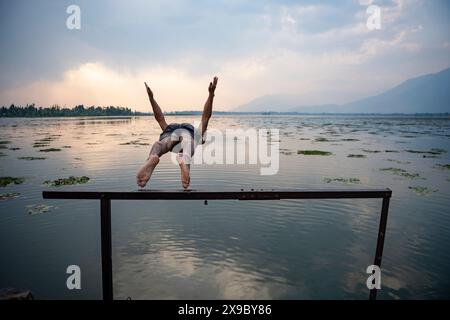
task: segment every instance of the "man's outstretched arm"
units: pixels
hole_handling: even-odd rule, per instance
[[[213,78],[213,82],[210,82],[208,90],[209,94],[204,106],[201,123],[201,133],[203,137],[204,137],[208,124],[210,118],[212,114],[212,110],[213,104],[214,94],[217,84],[218,80],[217,76]]]
[[[163,112],[154,98],[153,93],[146,83],[147,82],[144,82],[149,99],[152,107],[154,116],[156,120],[160,126],[163,131],[167,126]]]

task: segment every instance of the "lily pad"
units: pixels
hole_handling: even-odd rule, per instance
[[[28,214],[33,215],[35,215],[45,213],[50,211],[54,208],[55,208],[54,206],[44,205],[45,204],[41,204],[39,205],[28,205],[26,206]]]
[[[85,176],[78,177],[72,176],[68,177],[70,178],[61,178],[52,181],[48,180],[43,183],[45,185],[59,187],[57,186],[74,185],[79,184],[83,184],[87,183],[90,179],[89,177]]]
[[[366,158],[366,155],[358,154],[350,154],[346,157],[351,158]]]
[[[329,156],[333,154],[333,153],[327,151],[313,150],[299,150],[298,149],[297,154],[306,155],[310,155],[325,156]]]
[[[431,189],[427,187],[423,187],[417,186],[414,187],[410,186],[408,187],[411,191],[412,190],[417,194],[422,196],[426,196],[438,191],[437,189]]]
[[[411,179],[419,178],[419,174],[417,173],[411,173],[405,170],[400,168],[395,168],[391,167],[389,168],[381,168],[380,171],[387,171],[400,176]]]
[[[22,160],[26,160],[30,161],[35,160],[44,160],[47,158],[45,157],[35,157],[29,156],[25,156],[23,157],[19,157],[16,159]]]
[[[21,184],[26,180],[23,178],[16,177],[12,177],[6,176],[8,177],[0,177],[0,186],[3,187],[4,187],[10,184],[14,184],[19,185],[17,184]]]
[[[14,199],[20,196],[20,193],[6,193],[4,194],[0,194],[0,201],[2,201]]]
[[[324,182],[328,183],[335,182],[342,182],[348,184],[359,184],[361,183],[360,179],[356,178],[347,178],[340,177],[336,178],[323,178]]]
[[[59,148],[49,148],[47,149],[41,149],[38,151],[43,152],[57,152],[62,150]]]

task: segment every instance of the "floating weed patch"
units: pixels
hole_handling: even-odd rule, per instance
[[[44,185],[57,187],[60,186],[70,185],[83,184],[87,183],[90,179],[89,177],[85,176],[78,177],[72,176],[68,177],[70,178],[61,178],[52,181],[48,180],[43,183]]]
[[[436,164],[436,167],[443,169],[445,169],[450,170],[450,164]]]
[[[62,150],[59,148],[49,148],[47,149],[41,149],[38,151],[43,152],[58,152]]]
[[[66,146],[62,146],[62,148],[72,148],[72,146],[68,145],[64,145]]]
[[[0,152],[0,157],[2,157],[6,156],[6,154],[2,152]]]
[[[412,162],[408,161],[403,161],[392,159],[386,159],[386,161],[395,162],[393,163],[402,164],[409,164]]]
[[[399,153],[399,151],[395,150],[385,150],[386,153]]]
[[[346,157],[351,158],[366,158],[366,155],[360,154],[350,154]]]
[[[46,147],[50,145],[51,144],[45,143],[34,143],[33,146],[33,148],[37,148]]]
[[[0,143],[0,145],[4,145],[12,143],[10,142],[12,141],[1,140]]]
[[[6,193],[4,194],[0,194],[0,201],[4,201],[14,199],[20,196],[20,193]]]
[[[132,141],[127,142],[123,143],[120,143],[120,145],[136,145],[147,146],[150,144],[148,143],[141,142],[138,140],[134,140]]]
[[[23,160],[31,161],[36,160],[44,160],[47,158],[45,157],[35,157],[29,156],[25,156],[23,157],[19,157],[16,159]]]
[[[285,155],[291,155],[294,153],[291,151],[280,151],[280,154]]]
[[[347,138],[345,139],[341,139],[341,141],[361,141],[359,139],[351,138]]]
[[[319,137],[314,140],[317,142],[330,142],[330,140],[326,138],[322,137]]]
[[[297,154],[305,155],[322,156],[328,156],[332,155],[332,153],[327,151],[313,150],[299,150],[298,149]]]
[[[22,149],[18,147],[12,147],[7,149],[10,149],[8,150],[16,151]]]
[[[27,210],[27,213],[30,215],[35,215],[49,212],[50,211],[55,208],[54,206],[44,205],[45,204],[41,204],[39,205],[28,205],[26,206]]]
[[[379,153],[382,151],[378,150],[372,150],[368,149],[364,149],[361,151],[368,153]]]
[[[340,177],[336,178],[324,178],[323,181],[327,183],[336,182],[340,182],[348,184],[359,184],[361,183],[360,179],[356,178],[347,178]]]
[[[417,173],[411,173],[405,170],[400,168],[395,168],[392,167],[388,168],[381,168],[380,171],[385,171],[393,173],[393,174],[401,176],[406,178],[413,179],[419,178],[419,174]]]
[[[433,148],[427,151],[417,150],[406,150],[406,152],[418,154],[433,155],[441,155],[445,153],[447,153],[447,151],[443,149],[437,148]]]
[[[426,187],[414,186],[415,187],[409,186],[408,188],[413,191],[418,195],[423,196],[427,196],[433,193],[438,191],[438,189],[431,189]]]
[[[7,149],[7,146],[4,145],[0,145],[0,149]]]
[[[23,178],[17,177],[13,177],[7,176],[5,177],[0,177],[0,186],[3,187],[4,187],[10,184],[17,184],[15,185],[21,184],[26,180]]]

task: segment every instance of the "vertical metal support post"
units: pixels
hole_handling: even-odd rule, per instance
[[[374,260],[374,264],[381,268],[382,257],[385,237],[386,232],[386,228],[388,215],[390,198],[391,197],[383,197],[381,213],[378,236],[377,241],[376,251]],[[377,294],[377,289],[370,289],[369,300],[376,300]]]
[[[102,284],[103,300],[113,300],[113,289],[112,266],[112,251],[111,228],[111,199],[107,198],[102,195],[101,200],[101,245],[102,267]]]

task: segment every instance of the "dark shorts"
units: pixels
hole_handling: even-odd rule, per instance
[[[191,124],[187,123],[177,124],[179,123],[170,123],[160,135],[159,141],[169,137],[170,138],[173,133],[177,130],[181,130],[182,129],[187,130],[193,139],[194,139],[195,135],[195,130],[193,126]]]

